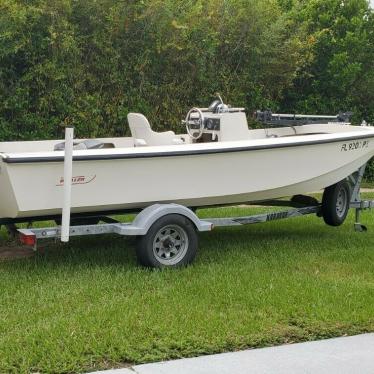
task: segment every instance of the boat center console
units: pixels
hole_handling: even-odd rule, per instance
[[[209,108],[201,108],[193,107],[188,113],[184,122],[188,133],[194,143],[200,143],[235,140],[242,140],[248,138],[248,126],[244,108],[232,108],[224,103],[220,97],[220,100],[216,100],[211,104]]]

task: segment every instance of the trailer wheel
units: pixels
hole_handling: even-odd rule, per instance
[[[195,227],[191,221],[185,217],[177,214],[170,214],[159,219],[151,226],[146,235],[139,237],[137,241],[136,252],[139,263],[144,266],[156,268],[167,268],[182,267],[191,263],[194,259],[196,255],[198,243],[197,233]]]
[[[351,189],[349,183],[345,180],[344,180],[326,188],[323,195],[322,202],[322,215],[325,223],[331,226],[338,226],[342,225],[346,218],[350,207]]]

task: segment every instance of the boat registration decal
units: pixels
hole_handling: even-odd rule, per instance
[[[85,184],[91,183],[92,181],[96,179],[96,175],[92,175],[94,176],[73,176],[72,179],[72,185]],[[63,186],[64,184],[64,177],[60,177],[59,182],[55,185],[58,186]]]
[[[369,140],[361,140],[359,141],[355,141],[347,143],[345,143],[341,146],[341,150],[342,152],[358,150],[368,148],[369,146]]]

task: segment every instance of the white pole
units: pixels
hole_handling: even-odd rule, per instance
[[[73,151],[74,127],[65,127],[65,143],[64,166],[64,173],[63,196],[62,221],[61,234],[61,242],[69,242],[70,221],[71,199],[72,172]]]

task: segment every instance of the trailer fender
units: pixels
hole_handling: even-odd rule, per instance
[[[204,221],[199,219],[193,211],[186,207],[178,204],[155,204],[146,208],[139,213],[134,220],[132,224],[121,227],[121,231],[119,234],[125,235],[138,236],[146,235],[151,226],[159,219],[167,215],[172,214],[176,214],[181,215],[189,219],[195,226],[198,231],[210,231],[213,227],[212,223]]]

